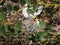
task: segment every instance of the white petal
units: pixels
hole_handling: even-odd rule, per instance
[[[28,15],[31,17],[33,17],[33,15],[31,14]]]
[[[40,13],[41,15],[42,10],[43,9],[39,10],[37,11],[39,12],[35,12],[34,15],[35,16],[39,15]]]
[[[36,16],[40,14],[41,14],[43,6],[39,6],[38,11],[34,13],[34,16]]]
[[[34,15],[35,16],[39,15],[37,13],[39,12],[35,12]]]
[[[39,10],[38,9],[38,14],[41,14],[42,10],[43,9]]]
[[[28,4],[27,3],[23,6],[26,6],[26,8]]]
[[[36,23],[37,21],[37,25],[39,25],[39,21],[37,19]]]
[[[27,8],[25,8],[22,10],[22,14],[23,14],[25,18],[29,18],[29,16],[27,12]]]
[[[39,6],[38,10],[42,9],[43,8],[43,4],[42,6]]]

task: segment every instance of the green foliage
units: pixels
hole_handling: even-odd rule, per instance
[[[51,28],[53,26],[49,25],[46,25],[45,30],[43,30],[47,33],[50,33],[52,31]]]
[[[45,12],[48,14],[52,14],[54,10],[54,7],[53,6],[49,6],[49,7],[45,9]]]
[[[5,34],[10,36],[12,37],[14,37],[10,35],[13,35],[15,32],[14,28],[11,27],[11,25],[8,25],[8,24],[4,26],[5,32],[4,31]]]
[[[40,27],[45,27],[46,25],[47,24],[43,21],[40,21],[39,23]]]
[[[2,8],[0,8],[0,12],[4,12]]]
[[[53,16],[54,11],[54,7],[52,6],[47,7],[49,8],[45,8],[46,16],[49,18]]]
[[[52,0],[52,2],[59,3],[60,3],[60,0]]]
[[[6,5],[6,8],[7,8],[8,12],[6,12],[3,10],[4,6],[2,6],[3,8],[0,7],[0,36],[4,36],[4,35],[7,35],[15,38],[15,37],[22,36],[23,38],[19,37],[20,39],[23,39],[25,41],[29,40],[29,37],[33,41],[33,43],[36,43],[34,45],[39,45],[37,44],[38,42],[42,42],[44,45],[52,45],[53,42],[53,45],[54,45],[54,41],[57,45],[60,45],[60,32],[59,35],[53,33],[53,34],[51,34],[52,33],[52,29],[51,28],[52,26],[51,25],[48,25],[44,21],[41,21],[39,23],[40,26],[38,28],[40,28],[40,27],[43,28],[44,31],[41,32],[33,32],[33,34],[30,36],[29,34],[31,33],[28,34],[27,33],[25,34],[25,32],[24,31],[22,32],[22,22],[18,20],[17,23],[15,25],[11,25],[9,23],[10,23],[9,20],[7,21],[7,19],[5,13],[9,13],[14,10],[19,13],[18,10],[19,10],[19,5],[18,5],[19,3],[17,5],[13,6],[9,4],[8,5]],[[21,6],[25,5],[27,3],[28,4],[28,7],[29,9],[27,10],[28,14],[31,14],[34,15],[34,12],[36,12],[38,10],[38,7],[39,5],[36,4],[36,2],[34,2],[34,1],[37,1],[35,0],[33,1],[34,3],[32,3],[32,5],[31,5],[32,0],[20,0]],[[47,17],[50,19],[53,17],[53,14],[54,14],[54,6],[49,6],[49,5],[47,5],[47,8],[45,6],[42,12],[44,12],[45,11],[46,14],[46,17]],[[52,0],[53,2],[58,2],[59,4],[60,0]],[[11,15],[9,14],[9,19]],[[33,9],[30,9],[31,6]],[[20,32],[23,33],[20,35]],[[43,20],[41,16],[41,19]],[[57,41],[59,44],[57,44]],[[44,3],[44,5],[46,4]],[[33,22],[34,24],[36,24]],[[18,14],[16,13],[16,14]],[[24,18],[24,19],[26,19]],[[55,5],[55,4],[54,4]],[[49,7],[48,6],[49,6]],[[40,16],[40,15],[39,15]],[[23,18],[23,17],[22,17]],[[37,18],[37,17],[36,17]],[[49,21],[49,20],[48,20]],[[5,24],[6,23],[6,24]],[[24,29],[25,30],[25,29]],[[27,35],[27,36],[26,36]],[[45,40],[44,39],[45,39]],[[43,41],[44,40],[44,41]],[[28,44],[27,45],[28,45]]]
[[[18,37],[18,33],[15,29],[14,31],[14,28],[7,24],[7,25],[4,26],[5,32],[5,34],[10,36],[11,37],[15,37],[13,38]],[[16,31],[16,32],[15,33],[15,31]]]
[[[45,37],[46,33],[44,32],[38,32],[37,35],[38,36],[40,40]]]
[[[32,4],[31,3],[31,1],[29,0],[25,0],[28,5]]]
[[[6,19],[7,19],[5,14],[3,13],[5,12],[0,12],[0,21],[6,21]]]
[[[3,26],[0,26],[0,36],[3,36],[4,35],[4,31],[5,31]]]
[[[36,4],[34,4],[33,7],[34,12],[36,12],[38,9],[38,5]]]
[[[15,11],[19,10],[19,5],[15,5],[14,8]]]
[[[12,5],[7,5],[6,9],[7,7],[7,10],[12,11]]]
[[[10,24],[9,26],[8,24],[4,26],[6,34],[7,33],[9,33],[11,29]]]
[[[34,15],[34,11],[35,13],[38,9],[38,5],[37,4],[33,4],[33,9],[29,9],[27,10],[28,14],[30,14]]]
[[[27,10],[28,14],[32,14],[33,16],[34,13],[32,9],[29,9]]]
[[[22,22],[21,21],[17,21],[16,25],[14,27],[15,32],[18,32],[22,30]]]
[[[37,33],[33,34],[31,39],[34,41],[40,41],[45,38],[47,33],[43,32],[35,32]]]

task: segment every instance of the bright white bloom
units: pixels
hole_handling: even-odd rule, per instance
[[[27,8],[28,9],[26,6],[24,9],[23,7],[22,14],[23,14],[25,18],[29,18],[29,16],[27,12]]]
[[[27,7],[29,5],[27,3],[23,6]]]
[[[42,6],[39,6],[38,10],[41,10],[43,8],[43,4]]]
[[[36,12],[34,12],[34,16],[32,14],[28,14],[27,9],[28,9],[27,4],[23,5],[26,7],[24,9],[23,7],[22,13],[26,19],[27,18],[33,17],[38,15],[41,14],[43,6],[39,6],[38,11]]]
[[[36,20],[36,24],[39,25],[39,22],[37,18]]]
[[[28,14],[27,10],[28,8],[29,7],[25,7],[24,9],[23,7],[22,13],[26,19],[27,18],[34,17],[32,14]]]
[[[37,25],[39,25],[39,21],[37,19]]]
[[[33,14],[35,15],[33,16],[36,16],[40,14],[41,14],[42,10],[43,9],[39,10]]]
[[[26,19],[27,18],[34,17],[32,14],[28,14],[27,9],[29,8],[25,7],[22,11],[22,13]]]
[[[36,16],[40,14],[41,14],[43,6],[39,6],[38,11],[34,13],[34,16]]]

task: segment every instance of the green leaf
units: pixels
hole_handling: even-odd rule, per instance
[[[46,25],[47,24],[43,21],[40,21],[39,23],[40,27],[45,27]]]
[[[31,0],[25,0],[28,5],[32,4],[31,3]]]
[[[45,8],[45,12],[48,14],[51,14],[52,15],[54,11],[54,7],[52,6],[47,7],[49,8]]]
[[[19,5],[15,5],[14,8],[15,11],[19,10]]]
[[[14,33],[15,32],[13,27],[10,25],[8,24],[4,26],[5,32],[6,33]]]
[[[34,4],[33,7],[34,12],[36,12],[38,9],[38,5],[36,4]]]
[[[46,33],[44,32],[38,32],[38,34],[37,34],[41,40],[43,38],[46,36]]]
[[[3,26],[0,26],[0,32],[4,32],[5,31]]]
[[[46,25],[46,27],[44,31],[47,33],[50,33],[52,31],[51,28],[53,26],[49,25]]]
[[[11,35],[9,36],[16,38],[18,37],[18,32],[14,32],[16,33],[11,33]]]
[[[4,12],[5,11],[1,8],[0,7],[0,12]]]
[[[33,16],[34,13],[32,9],[27,9],[28,14],[32,14]]]
[[[17,23],[14,27],[14,30],[18,32],[22,30],[22,22],[21,21],[17,21]]]
[[[32,39],[36,41],[43,39],[46,35],[46,33],[44,32],[39,32],[35,33],[35,35],[32,35]]]
[[[1,31],[0,34],[0,36],[3,36],[4,35]]]
[[[0,36],[3,36],[5,29],[4,31],[4,27],[0,26]]]
[[[51,0],[55,3],[60,3],[60,0]]]
[[[0,12],[0,21],[6,21],[6,14],[5,16],[4,12]]]
[[[4,28],[5,28],[5,32],[9,32],[10,28],[9,30],[10,26],[9,25],[5,25]]]
[[[6,9],[7,7],[7,10],[11,11],[12,10],[12,6],[11,5],[7,5]]]

